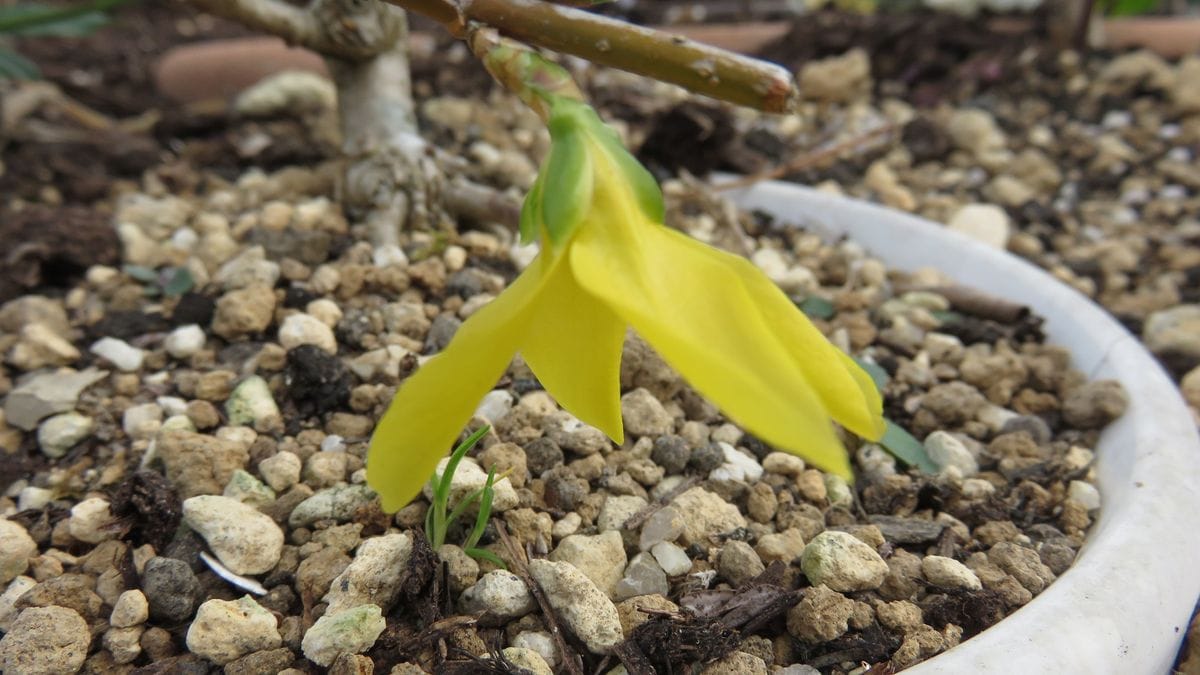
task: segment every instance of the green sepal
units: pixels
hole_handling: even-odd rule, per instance
[[[637,204],[647,218],[653,222],[660,223],[664,222],[665,210],[662,192],[655,178],[621,143],[615,131],[605,126],[606,134],[597,134],[602,145],[617,165],[619,170],[634,191]]]
[[[522,245],[527,245],[535,241],[542,218],[542,175],[539,174],[526,196],[521,209],[519,224],[519,240]]]
[[[581,222],[590,205],[593,185],[592,165],[587,155],[587,138],[578,125],[578,117],[572,114],[562,115],[552,114],[550,124],[552,143],[550,154],[542,177],[542,191],[540,200],[542,220],[548,238],[555,244],[565,242]]]
[[[626,149],[616,131],[605,123],[591,107],[577,101],[566,101],[566,105],[555,106],[556,113],[560,108],[570,108],[570,116],[573,123],[582,127],[586,127],[591,138],[598,142],[601,147],[616,165],[618,170],[633,189],[636,202],[646,217],[653,222],[663,223],[665,211],[661,189],[651,173]]]

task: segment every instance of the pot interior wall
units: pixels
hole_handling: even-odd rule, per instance
[[[1117,379],[1131,396],[1128,412],[1105,431],[1095,452],[1103,507],[1073,567],[1033,601],[996,626],[944,654],[908,670],[915,675],[974,673],[1169,673],[1200,591],[1200,540],[1194,536],[1200,516],[1200,436],[1174,384],[1137,340],[1096,304],[1024,261],[915,216],[789,184],[767,182],[731,194],[742,207],[770,212],[781,223],[796,225],[833,237],[847,235],[896,269],[935,267],[964,285],[1027,304],[1045,319],[1049,340],[1071,349],[1076,367],[1094,379]]]

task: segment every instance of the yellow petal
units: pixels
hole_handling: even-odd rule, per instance
[[[667,230],[667,236],[681,241],[681,245],[704,248],[711,255],[725,258],[751,297],[755,298],[765,322],[781,341],[791,357],[832,417],[840,424],[861,437],[876,441],[884,434],[885,426],[881,413],[882,399],[875,384],[867,373],[847,355],[827,340],[775,284],[750,263],[739,257],[704,246],[683,234]]]
[[[554,263],[540,256],[503,293],[464,322],[446,349],[428,361],[403,383],[374,432],[367,459],[367,482],[381,497],[383,510],[392,512],[402,507],[418,493],[434,471],[439,460],[445,456],[482,397],[497,381],[509,364],[524,335],[532,309]]]
[[[580,288],[566,265],[560,265],[540,294],[530,321],[531,327],[519,348],[525,360],[548,392],[567,410],[584,422],[600,429],[618,444],[623,443],[623,430],[620,411],[620,361],[626,324],[604,305]]]
[[[597,185],[597,212],[602,214],[581,228],[569,251],[572,269],[583,288],[605,301],[651,343],[696,388],[747,429],[773,445],[802,455],[821,467],[848,476],[850,472],[847,457],[828,418],[824,402],[809,378],[822,372],[850,383],[822,387],[822,393],[852,391],[854,401],[864,397],[853,377],[845,372],[836,351],[813,327],[810,334],[794,334],[795,325],[788,328],[785,337],[800,343],[786,346],[766,318],[756,284],[751,294],[744,277],[759,274],[745,261],[700,244],[686,236],[640,218],[625,192],[611,184]],[[799,362],[810,358],[826,360],[825,365],[802,369]],[[766,313],[774,315],[777,309],[768,306]]]

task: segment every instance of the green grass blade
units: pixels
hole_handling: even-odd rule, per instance
[[[470,493],[457,504],[445,521],[444,527],[447,532],[455,521],[475,502],[483,495],[485,488],[478,488]]]
[[[41,78],[41,72],[35,64],[19,54],[8,49],[0,48],[0,80],[10,79],[15,80],[36,80]]]
[[[886,430],[879,443],[882,447],[898,459],[910,466],[915,466],[924,473],[937,473],[939,468],[929,457],[923,444],[904,429],[889,419],[885,418]]]
[[[479,507],[474,527],[464,544],[464,549],[474,548],[482,536],[489,518],[494,496],[494,487],[495,473],[494,469],[489,471],[487,481],[482,489]]]
[[[486,560],[501,569],[507,569],[505,562],[492,552],[484,549],[470,548],[463,551],[472,558]]]

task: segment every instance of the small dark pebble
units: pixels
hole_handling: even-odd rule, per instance
[[[88,332],[93,338],[112,337],[124,340],[151,333],[162,332],[169,328],[169,324],[162,314],[157,312],[146,313],[132,310],[109,310],[107,314],[96,323],[89,327]]]
[[[1050,524],[1046,523],[1039,523],[1032,525],[1025,529],[1025,534],[1029,536],[1034,542],[1046,542],[1066,537],[1062,531]]]
[[[473,268],[464,268],[451,275],[447,282],[446,290],[447,294],[452,295],[456,294],[465,300],[484,292],[486,281],[481,270]]]
[[[902,142],[912,155],[915,163],[942,159],[952,148],[952,140],[941,124],[935,122],[924,116],[917,116],[905,125],[902,132]]]
[[[286,289],[283,303],[285,308],[299,309],[303,310],[311,302],[320,298],[320,296],[307,289],[293,285]]]
[[[1056,542],[1043,543],[1038,549],[1040,561],[1052,570],[1056,576],[1064,573],[1072,564],[1076,554],[1073,549],[1065,544]]]
[[[261,673],[277,673],[289,667],[296,658],[291,650],[285,647],[260,651],[249,654],[229,663],[224,666],[224,675],[257,675]]]
[[[168,658],[132,670],[129,675],[206,675],[210,672],[209,663],[204,659],[191,653]]]
[[[707,473],[712,471],[721,466],[724,462],[724,452],[717,443],[709,443],[693,451],[687,466],[700,473]]]
[[[281,231],[253,228],[249,242],[262,245],[270,259],[276,260],[291,258],[311,266],[319,265],[327,260],[332,255],[339,255],[332,250],[337,244],[330,233],[320,230],[298,230],[290,228]]]
[[[527,393],[544,390],[544,388],[539,381],[533,378],[515,378],[512,382],[511,388],[517,396],[522,396]]]
[[[574,510],[587,495],[589,491],[588,482],[578,477],[564,467],[553,469],[544,477],[545,483],[545,501],[548,507],[568,511]]]
[[[1052,431],[1048,423],[1040,417],[1032,415],[1020,415],[1005,422],[998,435],[1022,431],[1027,432],[1037,445],[1049,443],[1052,439]]]
[[[142,589],[148,601],[151,617],[166,624],[177,624],[188,620],[194,611],[197,598],[201,590],[198,579],[188,564],[178,559],[159,556],[147,561],[142,577]]]
[[[685,439],[676,435],[664,435],[655,439],[651,455],[651,459],[669,474],[677,474],[682,472],[687,465],[692,455],[691,449]]]
[[[560,447],[551,439],[544,437],[539,437],[525,445],[526,466],[532,476],[539,477],[545,472],[564,463],[564,454]]]
[[[372,333],[371,321],[368,315],[363,309],[349,308],[345,312],[342,318],[335,328],[335,335],[339,344],[354,349],[361,349],[364,336]]]
[[[215,302],[213,298],[197,292],[188,292],[181,296],[175,306],[170,319],[173,325],[178,326],[194,324],[206,327],[212,320],[215,310]]]
[[[440,314],[433,320],[426,339],[425,349],[427,353],[435,353],[445,349],[462,323],[460,319],[450,314]]]
[[[343,407],[349,399],[353,382],[351,375],[341,360],[318,347],[306,344],[287,351],[284,381],[288,397],[297,407],[302,416],[319,415]]]
[[[773,448],[756,437],[748,433],[744,433],[737,445],[750,451],[760,462],[768,455],[773,452]]]

